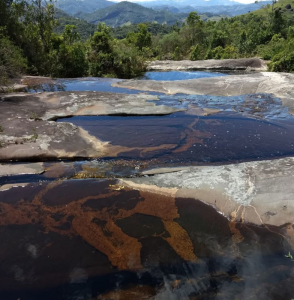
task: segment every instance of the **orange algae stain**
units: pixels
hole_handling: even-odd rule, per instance
[[[181,282],[181,280],[175,280],[173,283],[173,289],[177,289],[179,285]]]
[[[240,207],[237,210],[232,212],[231,215],[231,219],[228,223],[228,225],[232,234],[232,239],[233,243],[238,244],[236,243],[241,243],[244,239],[244,238],[241,233],[236,227],[236,221]]]
[[[1,212],[0,217],[0,226],[3,226],[13,224],[21,225],[33,223],[32,219],[36,218],[36,222],[38,222],[39,221],[38,214],[28,206],[27,206],[22,202],[24,201],[20,201],[19,205],[11,205],[4,203],[0,203],[0,208]]]
[[[119,289],[115,291],[108,292],[100,295],[96,298],[94,299],[101,300],[109,299],[116,300],[131,300],[148,299],[152,299],[157,293],[158,292],[156,288],[151,286],[144,285],[142,286],[137,286],[126,289]]]
[[[106,237],[101,228],[92,222],[93,218],[93,214],[89,213],[86,213],[81,215],[74,218],[72,224],[75,231],[78,234],[86,241],[93,246],[98,250],[107,255],[112,264],[120,269],[134,269],[142,267],[140,257],[141,244],[135,239],[124,234],[121,229],[114,224],[112,220],[108,220],[108,229],[112,236]]]
[[[199,144],[203,144],[203,138],[207,138],[211,136],[211,134],[206,132],[202,132],[193,128],[198,123],[199,119],[195,119],[188,127],[184,132],[185,136],[185,144],[173,151],[175,153],[183,152],[186,151],[192,147],[195,143]],[[182,140],[184,138],[183,136]]]
[[[146,200],[137,204],[137,205],[134,209],[134,213],[140,213],[144,214],[158,217],[163,220],[172,220],[179,217],[178,210],[175,203],[175,199],[171,197],[163,195],[150,193],[151,192],[140,191],[141,196]]]
[[[193,260],[197,259],[194,253],[192,243],[186,231],[177,223],[174,220],[179,217],[178,210],[175,202],[175,198],[170,196],[143,191],[139,192],[129,187],[124,187],[118,190],[114,189],[110,186],[102,194],[87,196],[87,191],[85,191],[85,197],[65,204],[54,200],[57,205],[46,205],[44,198],[49,191],[61,185],[64,181],[56,181],[48,184],[39,192],[35,196],[31,202],[21,200],[14,204],[9,204],[0,202],[0,225],[5,226],[5,225],[16,224],[22,225],[29,224],[42,224],[45,232],[55,232],[62,235],[79,235],[88,243],[107,256],[111,263],[119,269],[137,269],[142,268],[140,253],[142,246],[138,239],[129,236],[122,231],[123,230],[114,223],[118,220],[126,218],[138,213],[157,217],[161,219],[166,229],[171,236],[167,238],[160,237],[166,240],[179,256],[186,260]],[[133,207],[124,207],[125,193],[136,191],[135,198],[136,202]],[[61,227],[70,220],[71,219],[71,227]],[[72,193],[65,186],[61,193]],[[89,200],[93,201],[93,207],[84,204]],[[104,201],[105,208],[99,206],[99,201]],[[118,199],[113,202],[113,198]]]
[[[244,238],[241,233],[236,227],[236,223],[235,221],[231,221],[229,222],[228,223],[229,227],[232,234],[232,241],[235,243],[241,243],[244,239]]]
[[[187,232],[177,223],[173,221],[163,221],[164,225],[166,229],[170,234],[170,237],[164,239],[171,245],[171,246],[176,252],[179,256],[188,261],[194,260],[198,259],[194,253],[194,248],[189,236]]]

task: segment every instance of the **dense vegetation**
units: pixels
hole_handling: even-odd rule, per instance
[[[90,13],[86,13],[82,12],[75,14],[75,17],[86,20],[90,23],[97,24],[100,22],[104,22],[105,24],[115,28],[120,26],[134,24],[150,22],[161,24],[173,25],[177,22],[183,23],[187,17],[189,13],[185,12],[174,13],[166,9],[160,10],[148,8],[138,4],[124,1],[117,3],[102,9],[96,10]],[[208,20],[217,21],[224,17],[228,17],[228,15],[211,14],[205,12],[200,15],[201,19],[205,21]],[[191,8],[193,12],[193,8],[191,7]]]
[[[87,22],[87,21],[71,16],[59,9],[55,9],[54,18],[57,20],[56,25],[54,29],[54,32],[60,35],[63,32],[66,25],[75,25],[76,27],[77,32],[80,34],[81,40],[85,42],[94,32],[96,28],[96,25]]]
[[[42,6],[42,0],[0,0],[0,72],[2,80],[17,76],[23,72],[34,75],[46,75],[58,77],[101,76],[129,78],[140,75],[145,69],[145,62],[154,59],[172,59],[176,60],[187,59],[217,59],[259,56],[267,60],[271,60],[270,69],[274,71],[294,71],[294,26],[293,9],[288,5],[286,9],[283,0],[273,6],[269,5],[256,12],[232,18],[222,19],[218,22],[210,21],[205,22],[194,12],[189,14],[186,22],[169,27],[165,25],[142,24],[123,27],[119,30],[111,28],[102,23],[98,24],[94,33],[88,32],[89,37],[86,41],[82,41],[76,25],[67,24],[59,35],[55,31],[58,21],[54,18],[55,12],[54,6],[49,2],[46,7]]]
[[[105,0],[57,0],[56,3],[57,7],[62,10],[68,14],[73,16],[76,14],[81,12],[90,13],[96,10],[104,8],[115,4],[115,2],[113,2]]]
[[[87,21],[91,23],[96,23],[103,22],[112,27],[117,27],[122,25],[131,23],[136,24],[143,22],[147,22],[154,21],[161,24],[164,23],[170,25],[174,24],[178,21],[182,21],[182,15],[174,14],[168,11],[156,11],[152,9],[144,7],[138,4],[125,1],[123,1],[114,5],[101,9],[95,11],[91,13],[84,13],[76,14],[76,16]],[[184,14],[184,17],[188,14]]]

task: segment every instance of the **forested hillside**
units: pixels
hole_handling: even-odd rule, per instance
[[[150,7],[156,10],[166,10],[175,13],[189,13],[193,11],[196,11],[201,14],[208,13],[216,15],[220,15],[235,16],[257,10],[262,6],[260,5],[265,5],[272,2],[268,1],[262,1],[262,4],[258,3],[243,4],[236,2],[232,5],[212,5],[211,6],[211,1],[207,1],[210,5],[201,6],[198,1],[193,3],[193,6],[172,6],[173,2],[166,2],[171,5],[166,4],[164,5],[158,5],[156,1],[148,3],[154,4]],[[183,2],[178,2],[181,3]]]
[[[82,40],[85,41],[94,33],[96,27],[97,26],[86,21],[69,15],[59,9],[55,9],[54,18],[57,20],[56,25],[54,29],[54,32],[58,34],[62,34],[66,25],[74,25],[76,26],[76,30],[79,34]]]
[[[57,21],[53,1],[43,8],[41,0],[33,0],[29,2],[22,0],[13,1],[7,0],[0,0],[0,65],[2,81],[22,73],[60,77],[101,76],[128,78],[137,76],[144,72],[146,66],[145,62],[157,59],[171,59],[176,60],[189,59],[193,60],[235,58],[258,56],[271,61],[269,65],[270,70],[294,72],[294,26],[293,1],[282,0],[272,6],[268,5],[255,12],[231,18],[224,18],[219,21],[203,21],[196,12],[190,13],[187,19],[183,24],[178,22],[171,26],[156,24],[152,23],[127,26],[114,29],[102,23],[96,25],[94,34],[91,30],[86,29],[83,35],[85,42],[81,38],[81,29],[83,23],[87,29],[88,24],[76,19],[71,19],[64,28],[60,21],[62,17]]]
[[[54,16],[57,22],[57,24],[54,29],[54,32],[61,35],[64,29],[65,25],[75,25],[77,31],[80,35],[82,41],[86,41],[95,31],[96,25],[80,18],[74,17],[67,14],[61,10],[56,8]],[[172,24],[174,25],[160,24],[156,22],[147,22],[143,22],[148,26],[148,32],[150,32],[154,35],[161,35],[169,33],[173,30],[174,26],[179,26],[174,23]],[[115,38],[122,39],[126,37],[129,32],[136,32],[138,29],[138,24],[131,23],[130,21],[125,24],[121,26],[112,28],[112,33]],[[222,18],[227,16],[221,16],[210,14],[202,14],[200,16],[201,20],[205,21],[209,20],[214,21],[218,21],[222,19]],[[180,14],[180,19],[184,21],[189,14]]]
[[[115,2],[113,2],[105,0],[57,0],[56,3],[56,7],[62,10],[68,14],[70,15],[74,15],[81,12],[86,13],[90,13],[96,10],[104,8],[115,4]]]
[[[112,27],[117,27],[127,23],[136,24],[144,22],[150,22],[154,21],[161,24],[165,23],[169,25],[175,24],[178,21],[182,21],[182,17],[167,11],[156,11],[131,2],[124,1],[103,9],[100,9],[88,14],[83,13],[81,14],[77,14],[78,17],[84,19],[88,22],[98,24],[99,22],[103,22]]]
[[[119,27],[125,25],[137,24],[141,23],[152,22],[160,24],[174,25],[177,22],[183,23],[189,14],[182,12],[175,13],[165,9],[159,10],[153,10],[153,9],[144,7],[138,4],[133,3],[126,1],[124,1],[111,6],[104,9],[99,9],[91,13],[79,13],[74,16],[83,19],[91,23],[98,24],[99,22],[103,22],[108,25],[112,27]],[[230,17],[227,15],[223,15],[204,13],[200,17],[203,21],[210,20],[219,20],[223,17]]]

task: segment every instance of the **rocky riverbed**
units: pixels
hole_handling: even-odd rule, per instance
[[[256,72],[243,74],[203,74],[203,78],[171,81],[91,79],[57,79],[46,86],[48,79],[27,78],[26,92],[0,94],[0,234],[3,245],[0,252],[1,264],[0,298],[7,299],[159,299],[293,299],[294,268],[291,258],[294,245],[293,221],[294,210],[292,181],[294,177],[294,74]],[[149,70],[194,70],[201,69],[265,71],[266,63],[258,59],[192,62],[152,62]]]

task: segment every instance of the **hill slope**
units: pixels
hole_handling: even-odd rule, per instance
[[[70,15],[74,15],[80,12],[86,13],[90,13],[98,9],[101,9],[115,4],[116,3],[110,1],[104,0],[57,0],[56,5],[56,7],[62,10],[68,14]]]
[[[75,25],[77,28],[77,30],[80,35],[82,40],[84,41],[88,39],[94,32],[96,27],[96,25],[87,22],[87,21],[76,18],[67,14],[61,10],[60,9],[56,9],[54,18],[58,21],[58,25],[54,28],[54,32],[58,34],[61,34],[64,30],[65,25]]]
[[[206,7],[218,5],[228,6],[237,4],[241,3],[229,0],[208,0],[210,1],[204,0],[180,0],[182,1],[174,0],[159,0],[155,1],[145,1],[135,2],[147,7],[151,7],[155,5],[161,5],[159,6],[165,5],[177,7],[190,6],[194,7],[195,6],[208,6]]]
[[[166,10],[175,13],[188,13],[192,11],[196,11],[200,14],[205,13],[210,13],[218,15],[222,14],[224,15],[235,16],[243,14],[257,10],[263,5],[266,5],[267,3],[271,4],[271,2],[269,1],[262,1],[262,5],[261,3],[241,4],[242,3],[231,5],[226,5],[198,6],[200,5],[194,6],[179,6],[159,5],[155,4],[154,6],[150,7],[155,10]]]
[[[274,5],[274,9],[277,9],[281,11],[285,17],[294,21],[294,0],[280,0],[275,3]],[[249,13],[251,14],[261,16],[261,15],[265,15],[272,10],[272,6],[269,6],[267,9],[266,5],[262,5],[267,3],[264,2],[259,3],[264,7],[260,9]]]
[[[218,6],[213,6],[209,7],[205,6],[194,6],[195,10],[201,13],[207,12],[215,14],[225,14],[231,16],[235,16],[258,10],[262,5],[266,5],[268,3],[272,3],[269,1],[263,1],[263,3],[262,4],[258,3],[244,4],[239,4],[228,6],[222,6],[224,5]]]
[[[178,21],[182,21],[182,17],[167,11],[156,11],[131,2],[124,1],[117,4],[108,7],[103,9],[98,10],[88,14],[77,14],[78,17],[84,19],[89,22],[96,24],[99,22],[103,22],[110,26],[114,27],[118,27],[124,24],[136,24],[146,22],[156,22],[160,24],[166,23],[168,25],[174,24]]]

